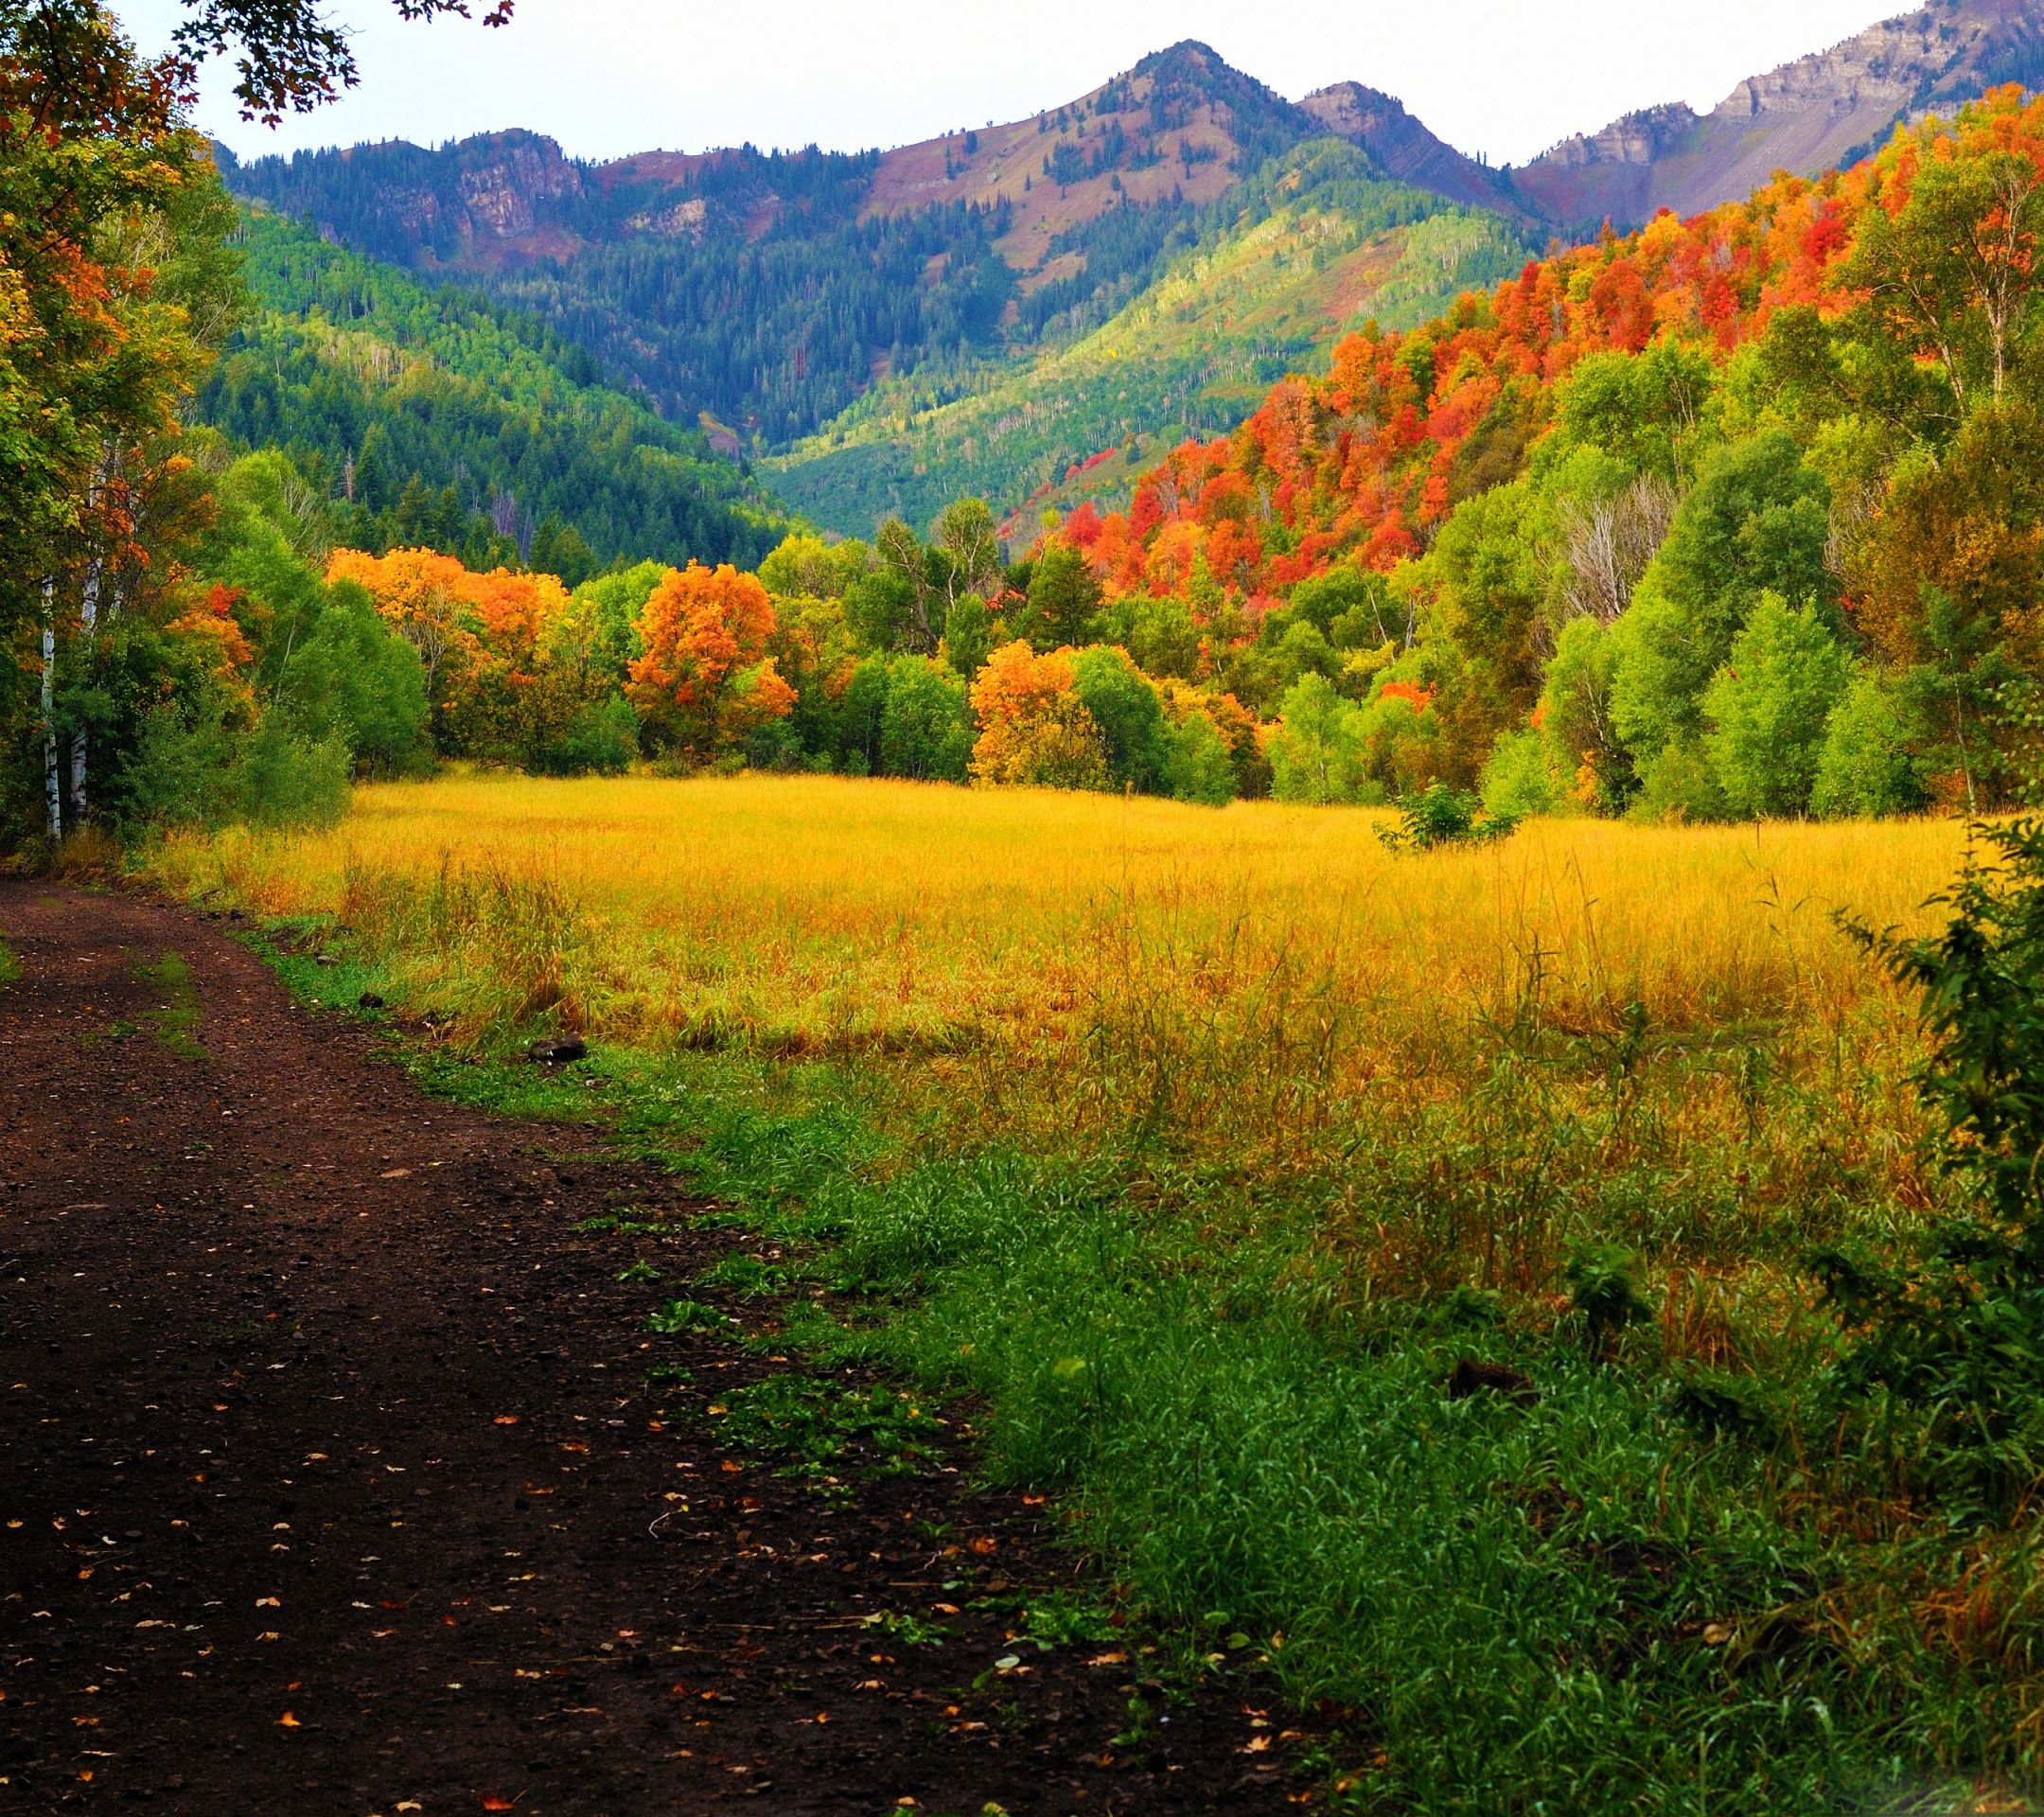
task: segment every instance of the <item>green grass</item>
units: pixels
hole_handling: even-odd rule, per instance
[[[21,976],[20,964],[4,939],[0,939],[0,989],[4,989]]]
[[[1120,1595],[1174,1638],[1182,1669],[1214,1659],[1268,1669],[1296,1705],[1330,1712],[1330,1796],[1336,1809],[1440,1813],[1957,1812],[2036,1781],[2027,1736],[2039,1645],[2036,1546],[2026,1529],[2004,1544],[1888,1503],[1878,1448],[1826,1412],[1827,1332],[1811,1317],[1722,1314],[1736,1391],[1670,1340],[1678,1308],[1636,1306],[1623,1289],[1624,1258],[1585,1242],[1618,1230],[1648,1249],[1715,1229],[1788,1259],[1813,1238],[1905,1227],[1903,1210],[1860,1199],[1851,1179],[1798,1207],[1744,1205],[1745,1153],[1655,1145],[1652,1120],[1722,1057],[1677,1044],[1619,1070],[1602,1108],[1549,1085],[1607,1061],[1582,1043],[1529,1044],[1502,1030],[1489,1082],[1434,1120],[1360,1132],[1343,1164],[1260,1188],[1142,1146],[1079,1158],[887,1136],[875,1085],[824,1063],[596,1050],[588,1065],[620,1146],[673,1167],[781,1259],[733,1253],[707,1283],[730,1293],[802,1289],[766,1307],[768,1341],[808,1367],[723,1401],[725,1430],[829,1491],[869,1455],[914,1467],[922,1409],[968,1406],[981,1470],[996,1483],[1050,1492],[1077,1544],[1106,1562]],[[1410,1244],[1454,1252],[1476,1218],[1508,1245],[1521,1226],[1573,1232],[1578,1304],[1439,1285],[1421,1253],[1379,1292],[1329,1234],[1395,1220]],[[505,1112],[587,1119],[587,1084],[443,1047],[410,1061],[430,1089]],[[1755,1075],[1752,1118],[1777,1141],[1823,1147],[1840,1112],[1825,1092]],[[648,1320],[654,1332],[736,1332],[716,1307],[678,1298]],[[864,1404],[824,1385],[844,1365],[877,1366],[900,1386]],[[1524,1391],[1449,1393],[1461,1365],[1510,1370]],[[334,994],[333,969],[284,962],[288,979]],[[661,1228],[623,1215],[590,1225],[631,1237]]]
[[[170,950],[152,961],[135,961],[131,976],[159,999],[148,1014],[149,1023],[158,1042],[180,1060],[203,1060],[207,1053],[196,1034],[202,1014],[191,967],[182,955]]]

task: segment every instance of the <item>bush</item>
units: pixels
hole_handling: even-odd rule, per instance
[[[226,721],[224,701],[203,696],[187,714],[171,705],[159,706],[143,716],[134,755],[123,781],[127,803],[126,829],[132,833],[145,826],[196,825],[213,828],[239,819],[270,827],[331,826],[348,807],[352,755],[344,736],[308,734],[288,708],[274,708],[238,737]]]
[[[1897,1431],[1887,1419],[1896,1473],[1927,1483],[1978,1517],[2003,1518],[2033,1502],[2044,1467],[2044,820],[1974,829],[1992,855],[1984,863],[1975,852],[1944,901],[1954,912],[1941,934],[1907,941],[1847,921],[1842,924],[1897,980],[1917,989],[1932,1051],[1917,1082],[1940,1126],[1931,1158],[1972,1199],[1972,1210],[1937,1227],[1912,1265],[1889,1266],[1840,1248],[1819,1251],[1809,1261],[1847,1341],[1835,1382],[1849,1402],[1874,1396],[1917,1414],[1916,1429]]]
[[[1449,844],[1488,842],[1508,837],[1516,828],[1516,817],[1502,814],[1484,816],[1478,797],[1458,791],[1444,784],[1436,784],[1401,803],[1399,827],[1379,827],[1379,837],[1392,850],[1427,850]]]
[[[1629,811],[1631,818],[1647,821],[1709,821],[1729,819],[1729,806],[1700,737],[1691,734],[1678,737],[1638,766],[1638,790]]]
[[[239,815],[255,824],[281,827],[322,827],[333,825],[344,815],[349,802],[352,755],[345,739],[336,732],[320,738],[306,734],[289,713],[273,709],[242,742],[230,779],[230,796]]]
[[[136,748],[123,778],[132,825],[220,825],[231,817],[227,781],[234,742],[219,701],[201,701],[189,714],[171,704],[159,705],[142,715]]]
[[[639,751],[638,717],[628,702],[615,695],[606,701],[587,703],[579,710],[557,745],[544,754],[537,767],[551,773],[569,775],[596,774],[619,776],[626,771]]]

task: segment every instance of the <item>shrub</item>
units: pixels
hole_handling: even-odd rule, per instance
[[[1701,738],[1692,734],[1679,736],[1638,765],[1638,790],[1628,811],[1633,819],[1648,821],[1720,820],[1729,817],[1729,808]]]
[[[1917,1429],[1894,1434],[1894,1466],[1987,1517],[2003,1516],[2031,1500],[2044,1467],[2044,822],[2034,819],[1974,832],[1994,856],[1973,854],[1944,901],[1954,912],[1942,933],[1915,941],[1842,923],[1897,980],[1917,989],[1932,1050],[1916,1082],[1940,1124],[1931,1157],[1969,1198],[1972,1209],[1934,1229],[1914,1261],[1890,1266],[1841,1248],[1815,1252],[1809,1262],[1847,1339],[1836,1384],[1849,1401],[1874,1396],[1916,1415]]]
[[[1379,836],[1391,850],[1427,850],[1446,844],[1486,842],[1508,837],[1517,825],[1516,818],[1508,815],[1482,815],[1482,803],[1476,796],[1455,790],[1444,784],[1436,784],[1401,803],[1399,827],[1380,827]]]
[[[230,818],[226,781],[234,743],[220,702],[201,701],[188,713],[170,703],[155,707],[142,716],[135,750],[123,780],[132,820],[136,824],[219,826]]]
[[[306,734],[289,713],[274,709],[264,715],[241,745],[230,780],[230,796],[239,814],[253,823],[281,827],[322,827],[333,825],[344,815],[348,804],[352,756],[344,738],[336,732],[320,738]]]
[[[623,775],[639,752],[638,717],[629,703],[616,695],[606,701],[586,703],[576,714],[560,740],[537,767],[553,773],[567,775],[595,774]]]

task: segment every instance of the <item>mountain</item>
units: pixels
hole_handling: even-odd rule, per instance
[[[1622,229],[1642,224],[1664,207],[1683,218],[1756,189],[1778,168],[1805,175],[1854,162],[1882,144],[1896,125],[1977,97],[2007,81],[2034,88],[2044,74],[2044,9],[2034,0],[1933,0],[1920,10],[1877,24],[1830,48],[1743,81],[1707,115],[1678,103],[1630,113],[1594,134],[1573,136],[1509,176],[1512,190],[1522,203],[1564,231],[1592,232],[1606,219]]]
[[[1531,225],[1539,218],[1504,176],[1450,147],[1412,115],[1397,98],[1351,80],[1312,92],[1299,104],[1328,131],[1366,150],[1386,176],[1465,206],[1491,210]]]
[[[962,364],[1119,306],[1116,284],[1150,265],[1172,228],[1275,153],[1322,130],[1314,118],[1195,44],[1179,44],[1051,113],[880,153],[650,152],[597,166],[569,161],[555,142],[527,132],[497,133],[432,150],[393,143],[222,166],[237,193],[313,221],[324,236],[431,278],[453,276],[544,315],[629,378],[662,412],[696,416],[768,446],[809,432],[887,373]]]
[[[921,524],[958,495],[981,495],[1013,514],[1013,528],[1026,534],[1033,513],[1116,489],[1178,441],[1231,429],[1284,373],[1319,366],[1341,333],[1368,319],[1406,327],[1446,308],[1461,291],[1485,288],[1523,267],[1531,250],[1511,224],[1490,212],[1451,206],[1428,192],[1384,180],[1358,147],[1319,137],[1280,155],[1200,213],[1194,236],[1135,297],[1099,326],[1019,361],[945,379],[887,379],[822,431],[762,463],[768,483],[792,507],[823,524],[857,530],[891,514]]]
[[[1517,169],[1490,168],[1443,142],[1392,97],[1351,80],[1289,101],[1194,41],[1175,44],[1057,109],[882,152],[654,151],[587,165],[529,132],[502,132],[432,150],[396,142],[221,166],[236,191],[357,252],[546,321],[661,417],[699,427],[715,450],[762,458],[790,500],[826,527],[863,534],[890,509],[920,518],[947,497],[979,489],[1004,514],[1103,485],[1160,441],[1225,427],[1278,371],[1318,361],[1341,331],[1437,306],[1439,284],[1486,281],[1525,248],[1639,224],[1665,205],[1685,215],[1745,194],[1777,167],[1810,173],[1883,138],[1898,120],[2044,71],[2043,0],[1934,0],[1925,9],[1748,82],[1705,116],[1677,103],[1630,115]],[[1350,164],[1317,157],[1334,144]]]
[[[246,446],[282,448],[307,478],[331,496],[343,538],[361,546],[429,543],[485,563],[533,553],[536,538],[564,563],[645,557],[756,563],[782,537],[786,525],[740,468],[714,452],[700,431],[661,419],[640,400],[607,386],[594,357],[537,319],[457,290],[432,286],[321,240],[302,225],[256,210],[242,223],[244,268],[253,308],[197,397],[199,418]]]

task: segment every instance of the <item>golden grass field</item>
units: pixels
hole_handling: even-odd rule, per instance
[[[239,832],[173,841],[157,870],[186,896],[218,890],[273,915],[334,914],[403,972],[410,995],[459,1013],[472,1029],[549,1011],[597,1038],[647,1048],[742,1046],[775,1055],[865,1056],[911,1083],[937,1080],[980,1121],[1076,1128],[1167,1097],[1187,1131],[1253,1147],[1324,1119],[1329,1103],[1452,1098],[1506,1024],[1594,1038],[1619,1028],[1636,999],[1661,1039],[1708,1044],[1768,1040],[1791,1061],[1850,1046],[1859,1059],[1910,1043],[1909,1011],[1830,920],[1840,908],[1877,925],[1916,925],[1963,856],[1965,829],[1951,820],[1654,828],[1577,819],[1529,824],[1503,845],[1405,856],[1383,848],[1370,812],[1241,803],[1216,812],[1150,799],[820,778],[560,780],[463,775],[366,787],[333,832],[285,837]]]

